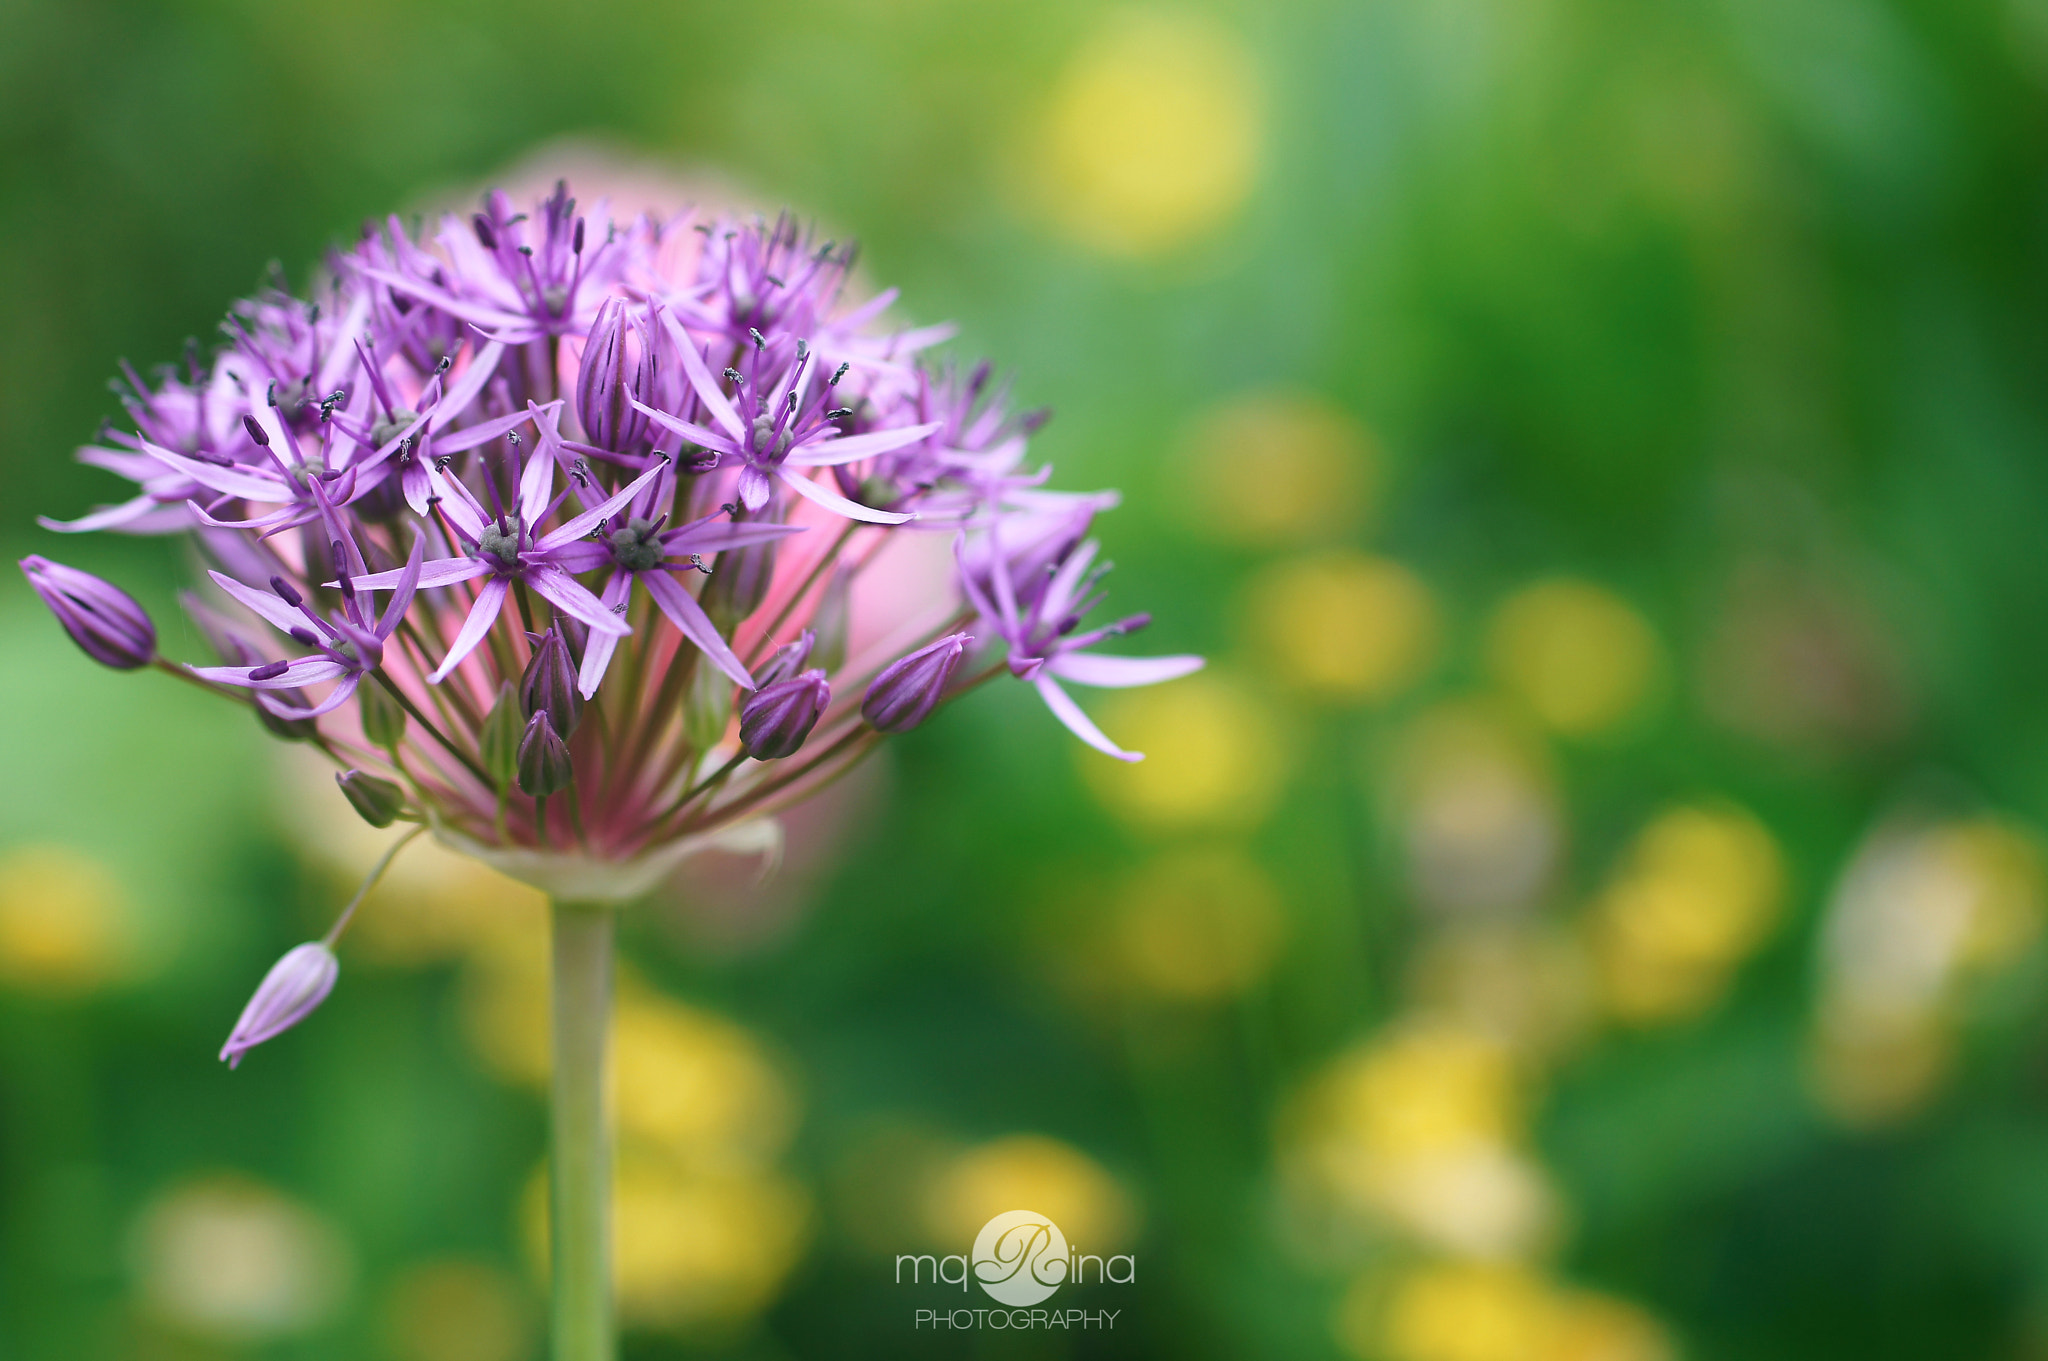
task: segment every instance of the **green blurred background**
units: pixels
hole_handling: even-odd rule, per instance
[[[167,608],[186,565],[175,544],[41,532],[116,490],[68,455],[111,415],[114,360],[168,361],[279,259],[296,278],[365,217],[569,163],[591,174],[672,173],[860,235],[866,270],[1058,413],[1035,447],[1069,487],[1117,485],[1115,603],[1155,611],[1145,650],[1209,653],[1204,675],[1093,707],[1148,763],[1120,768],[1071,742],[1021,686],[979,691],[798,827],[783,876],[756,890],[742,865],[704,867],[631,919],[620,1031],[620,1273],[631,1358],[993,1356],[1519,1361],[2048,1356],[2048,1013],[2041,1004],[2047,687],[2048,0],[1307,0],[1126,9],[891,0],[730,4],[0,2],[0,540],[112,575],[154,607],[174,656],[199,654]],[[12,576],[0,607],[0,1358],[536,1358],[542,915],[524,890],[422,852],[370,903],[321,1014],[231,1074],[211,1056],[269,961],[325,924],[378,841],[334,834],[341,802],[231,708],[87,663]],[[964,1297],[892,1282],[895,1253],[961,1251],[993,1211],[1046,1212],[1085,1250],[1135,1255],[1135,1285],[1070,1287],[1054,1303],[1120,1311],[1113,1332],[932,1335],[911,1314]]]

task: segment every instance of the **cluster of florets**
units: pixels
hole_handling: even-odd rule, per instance
[[[1115,496],[1053,493],[1025,459],[1039,416],[1012,414],[985,365],[965,374],[919,360],[947,331],[885,328],[892,292],[855,304],[844,298],[852,254],[782,221],[583,217],[563,187],[527,213],[496,192],[472,218],[446,217],[429,239],[392,218],[331,259],[317,299],[272,290],[234,307],[220,353],[148,381],[128,372],[131,431],[112,428],[80,457],[138,483],[137,496],[53,529],[195,534],[213,587],[185,601],[221,664],[186,668],[162,661],[142,609],[107,583],[36,557],[23,563],[38,591],[91,656],[113,666],[155,665],[251,704],[271,731],[327,753],[351,804],[374,823],[422,822],[459,845],[566,852],[623,863],[783,807],[968,687],[1005,671],[1034,685],[1058,717],[1088,743],[1126,760],[1060,686],[1149,684],[1195,669],[1198,658],[1110,658],[1087,649],[1146,620],[1080,627],[1100,598],[1090,522]]]

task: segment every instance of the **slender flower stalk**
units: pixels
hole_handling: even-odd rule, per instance
[[[547,890],[556,899],[555,1329],[557,1356],[592,1361],[611,1355],[602,1087],[613,907],[649,890],[689,854],[824,787],[894,733],[921,725],[947,700],[1004,671],[1036,688],[1059,720],[1092,746],[1128,761],[1059,684],[1140,685],[1193,671],[1198,657],[1131,659],[1094,651],[1147,617],[1086,629],[1102,574],[1088,529],[1115,494],[1054,492],[1026,458],[1043,415],[1010,413],[1005,385],[921,357],[951,329],[890,327],[891,291],[856,303],[843,296],[853,252],[812,238],[792,219],[586,215],[561,187],[525,210],[501,192],[420,232],[393,217],[330,258],[314,304],[273,289],[233,308],[220,351],[148,380],[128,371],[127,429],[109,429],[79,457],[134,484],[126,498],[49,529],[189,534],[211,570],[187,606],[222,663],[185,667],[159,658],[149,617],[115,586],[36,556],[21,563],[33,585],[80,648],[108,667],[154,667],[251,705],[275,734],[307,742],[334,762],[345,803],[378,827],[401,822]],[[339,972],[331,938],[293,950],[265,978],[222,1054],[230,1062],[317,1008]],[[975,640],[990,657],[963,686],[954,677]]]

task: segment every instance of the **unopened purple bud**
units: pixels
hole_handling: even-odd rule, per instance
[[[130,596],[96,576],[33,555],[18,562],[33,588],[73,640],[92,659],[113,669],[130,670],[148,666],[155,657],[156,634],[148,614]]]
[[[629,315],[623,303],[613,298],[601,308],[587,341],[576,387],[576,411],[590,444],[619,453],[637,451],[647,438],[650,420],[631,405],[629,392],[651,402],[656,377],[651,337],[642,329],[637,363],[629,363]]]
[[[902,658],[885,668],[870,686],[862,702],[861,715],[878,731],[895,733],[911,730],[926,720],[939,702],[972,638],[963,632],[947,636]]]
[[[318,1007],[330,993],[338,976],[338,960],[326,943],[312,942],[293,948],[272,967],[241,1014],[219,1057],[234,1068],[246,1051],[296,1025]]]
[[[816,669],[759,688],[741,710],[740,743],[755,760],[784,759],[799,750],[829,703],[831,694],[826,672]]]
[[[568,787],[573,780],[573,768],[567,744],[554,730],[546,710],[536,710],[529,720],[517,751],[517,778],[520,789],[533,797],[545,797]]]
[[[405,789],[393,782],[353,769],[335,776],[338,785],[354,809],[373,827],[382,828],[390,826],[404,809],[406,801]]]
[[[558,630],[550,628],[535,648],[520,682],[521,709],[528,719],[543,711],[559,736],[565,739],[573,734],[582,716],[583,700],[578,687],[577,665]]]
[[[796,676],[803,670],[815,644],[816,636],[814,631],[806,628],[797,640],[780,648],[756,672],[756,690]]]

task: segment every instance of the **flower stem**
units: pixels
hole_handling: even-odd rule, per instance
[[[552,908],[553,986],[550,1200],[552,1295],[552,1361],[615,1361],[610,1259],[611,1135],[606,1098],[606,1064],[612,988],[614,912],[609,905],[556,901]]]

